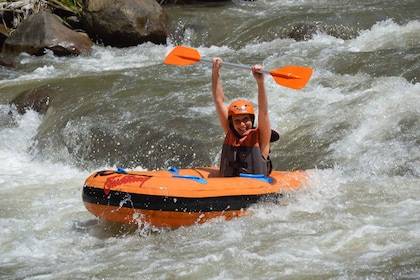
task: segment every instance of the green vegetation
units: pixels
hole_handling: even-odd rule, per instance
[[[74,15],[80,15],[84,7],[83,0],[0,0],[0,26],[4,26],[7,30],[12,29],[16,29],[19,24],[28,16],[33,13],[38,13],[43,10],[49,10],[54,13],[61,17],[63,20],[67,20],[67,17]],[[5,22],[3,15],[7,11],[9,14],[8,18],[10,18],[10,11],[12,11],[13,19]],[[8,31],[9,34],[13,31]]]
[[[83,6],[82,0],[57,0],[67,7],[75,11],[79,11],[82,10]]]
[[[83,1],[81,0],[38,0],[38,2],[41,2],[46,3],[53,6],[61,4],[62,5],[74,11],[78,12],[82,10],[83,6]],[[13,1],[7,0],[0,0],[0,4],[2,2],[23,2],[25,1],[15,0],[11,0]],[[35,3],[32,4],[36,4],[36,1]]]

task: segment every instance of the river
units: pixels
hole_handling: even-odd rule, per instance
[[[54,57],[50,52],[40,58],[21,54],[15,58],[16,68],[0,68],[0,272],[0,279],[416,279],[420,278],[420,32],[420,2],[416,0],[390,1],[262,0],[253,2],[240,1],[163,7],[172,20],[171,35],[167,45],[145,44],[124,49],[96,46],[91,54],[77,57]],[[194,48],[204,57],[219,56],[232,63],[263,64],[267,70],[290,65],[313,67],[313,75],[306,87],[299,91],[279,86],[270,76],[266,77],[271,123],[282,135],[280,141],[272,145],[271,157],[276,170],[308,170],[309,182],[302,190],[284,195],[277,203],[259,203],[252,207],[254,215],[228,221],[216,220],[205,224],[171,230],[115,224],[96,219],[83,206],[81,192],[84,181],[91,172],[106,168],[146,169],[155,170],[171,166],[184,167],[213,166],[218,164],[223,136],[212,102],[210,84],[212,66],[205,62],[183,67],[163,64],[164,57],[179,43]],[[7,104],[23,90],[45,85],[55,88],[58,92],[45,116],[32,111],[20,116]],[[256,84],[249,71],[224,67],[220,72],[228,103],[240,97],[256,102]],[[288,37],[292,27],[303,23],[316,26],[319,30],[310,40],[296,41]]]

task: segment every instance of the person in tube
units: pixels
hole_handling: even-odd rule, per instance
[[[228,106],[226,105],[224,92],[220,80],[221,58],[216,57],[212,59],[213,64],[212,71],[212,95],[221,126],[226,134],[223,145],[220,166],[220,176],[225,177],[230,177],[239,176],[240,173],[249,174],[260,174],[268,176],[272,170],[272,164],[269,157],[270,149],[270,143],[279,139],[279,134],[271,129],[268,111],[268,104],[264,80],[264,74],[257,72],[263,68],[260,64],[252,66],[252,74],[256,81],[258,90],[258,126],[254,127],[255,121],[255,111],[253,106],[248,100],[237,100],[233,102]]]

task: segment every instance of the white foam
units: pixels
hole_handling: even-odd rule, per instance
[[[403,49],[409,47],[414,47],[419,44],[418,39],[418,33],[420,29],[420,21],[416,20],[410,22],[404,25],[399,25],[389,18],[388,20],[376,23],[371,29],[362,31],[358,37],[352,40],[349,45],[349,50],[356,52],[370,52],[379,50],[394,49]]]

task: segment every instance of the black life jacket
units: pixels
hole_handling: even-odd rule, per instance
[[[271,172],[272,168],[271,159],[265,159],[259,147],[259,127],[248,130],[246,135],[240,138],[230,129],[226,135],[222,149],[220,168],[220,176],[227,177],[239,176],[240,173],[251,174],[263,174],[268,176]]]

